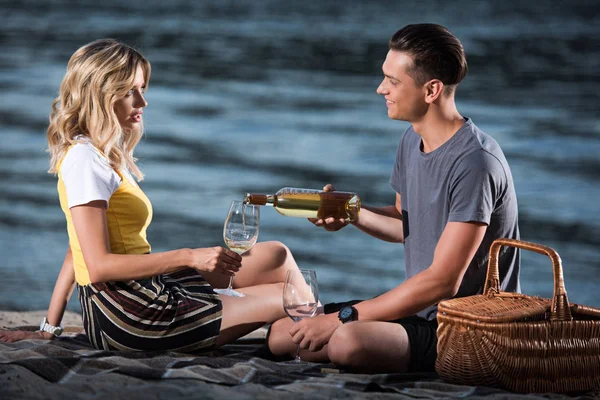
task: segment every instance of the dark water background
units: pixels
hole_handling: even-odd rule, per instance
[[[600,206],[600,126],[598,118],[600,83],[600,21],[597,1],[512,2],[472,1],[437,2],[343,1],[294,2],[276,1],[165,2],[161,1],[126,2],[98,1],[0,1],[0,310],[45,309],[67,246],[64,218],[58,204],[55,178],[46,173],[45,134],[48,114],[71,54],[83,44],[101,37],[115,37],[138,47],[154,65],[145,116],[146,134],[136,153],[147,178],[141,185],[154,204],[155,216],[148,233],[155,252],[174,248],[222,245],[222,226],[229,203],[247,191],[273,192],[284,186],[319,188],[330,181],[340,190],[356,191],[368,205],[388,205],[395,199],[388,182],[397,144],[408,124],[388,119],[383,99],[375,93],[389,37],[406,23],[427,22],[444,24],[464,42],[471,71],[457,92],[458,110],[498,140],[511,164],[519,200],[522,238],[554,247],[562,256],[566,286],[571,301],[600,306]],[[273,209],[263,209],[260,240],[281,240],[291,248],[300,266],[317,270],[323,301],[374,296],[397,285],[404,278],[403,246],[378,241],[351,227],[335,234],[315,229],[305,220],[281,217]],[[522,282],[524,293],[552,296],[552,273],[547,257],[524,252]],[[75,296],[68,307],[79,309]]]

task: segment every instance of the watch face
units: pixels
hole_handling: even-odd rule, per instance
[[[340,318],[342,319],[346,319],[351,318],[352,314],[352,309],[349,307],[344,307],[340,312]]]
[[[55,335],[59,335],[61,333],[62,329],[59,327],[52,327],[54,328],[50,328],[51,333]]]
[[[53,326],[47,323],[47,322],[46,318],[44,318],[40,326],[40,331],[47,332],[52,334],[55,336],[59,336],[63,333],[64,329],[62,326]]]

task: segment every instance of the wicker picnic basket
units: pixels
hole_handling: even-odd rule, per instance
[[[560,256],[554,249],[538,244],[509,239],[498,239],[491,246],[487,276],[483,294],[443,301],[438,304],[438,336],[436,369],[441,378],[451,383],[500,387],[516,392],[526,393],[533,392],[585,392],[600,389],[600,309],[569,303],[565,289]],[[533,251],[550,256],[554,271],[554,295],[549,299],[499,291],[498,261],[500,248],[505,245]]]

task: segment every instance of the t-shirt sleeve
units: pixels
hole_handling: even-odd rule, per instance
[[[391,175],[389,181],[390,186],[397,192],[400,193],[402,185],[401,184],[401,171],[400,166],[401,160],[401,156],[400,145],[397,151],[396,156]]]
[[[90,145],[84,144],[76,144],[66,155],[61,165],[60,171],[66,190],[69,208],[80,205],[86,204],[92,201],[101,200],[105,201],[107,205],[110,198],[120,185],[121,179],[117,173],[111,167],[106,159]]]
[[[400,142],[397,149],[396,156],[391,175],[389,181],[390,186],[398,193],[402,194],[402,188],[405,187],[405,171],[402,165],[406,165],[406,160],[404,160],[404,155],[406,152],[405,148],[406,146],[406,138],[410,129],[407,129],[404,133]]]
[[[481,222],[489,225],[496,201],[506,179],[505,173],[500,162],[492,155],[484,151],[477,151],[461,161],[453,175],[450,187],[449,199],[450,203],[448,222]]]

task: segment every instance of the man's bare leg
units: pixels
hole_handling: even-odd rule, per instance
[[[340,326],[333,334],[328,344],[327,353],[332,363],[345,370],[361,373],[376,373],[407,372],[410,360],[410,346],[407,333],[402,325],[394,323],[374,321],[355,321]]]
[[[288,316],[287,318],[276,321],[271,327],[268,339],[268,345],[271,352],[276,356],[294,358],[297,350],[297,345],[292,340],[292,338],[289,332],[294,323]],[[329,359],[327,355],[327,346],[319,351],[313,352],[301,349],[300,356],[303,361],[318,362],[329,362]]]

